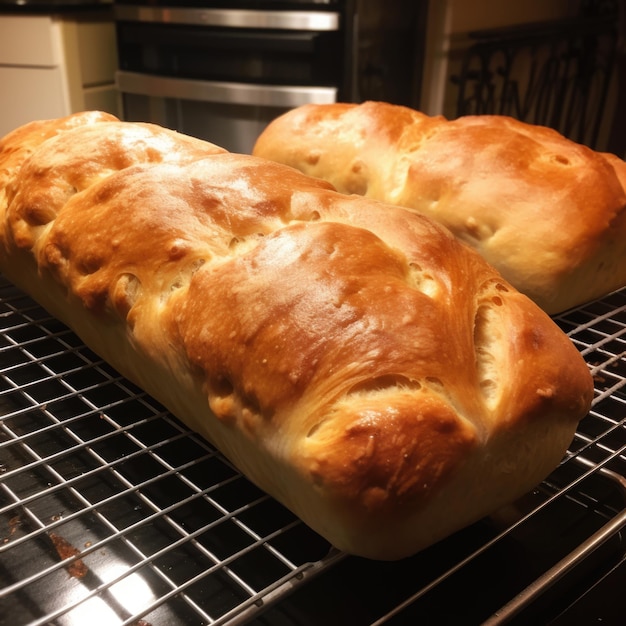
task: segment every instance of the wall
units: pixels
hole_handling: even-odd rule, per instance
[[[502,0],[431,0],[429,11],[424,80],[423,84],[421,109],[430,115],[441,114],[451,117],[454,112],[454,91],[450,82],[450,77],[459,63],[461,52],[468,45],[468,35],[471,31],[566,17],[576,13],[579,4],[577,0],[524,0],[524,2],[502,2]]]

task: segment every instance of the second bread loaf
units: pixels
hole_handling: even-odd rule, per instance
[[[601,154],[567,139],[555,131],[500,116],[469,116],[450,121],[440,117],[431,117],[405,107],[378,102],[360,104],[307,105],[291,111],[276,119],[259,138],[253,153],[297,168],[305,173],[330,181],[340,192],[361,195],[414,209],[442,223],[497,268],[508,281],[552,314],[599,297],[626,284],[626,163],[616,156]]]

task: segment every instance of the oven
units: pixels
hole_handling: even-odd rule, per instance
[[[626,289],[554,318],[585,357],[595,381],[595,398],[562,462],[543,483],[518,501],[409,559],[387,563],[352,557],[335,550],[290,513],[247,481],[224,457],[90,351],[69,330],[12,285],[0,278],[0,621],[1,625],[180,626],[211,624],[249,624],[273,626],[451,624],[551,624],[555,626],[578,624],[622,625],[626,608]]]
[[[257,137],[270,121],[287,110],[304,104],[379,99],[418,107],[427,0],[398,0],[391,12],[381,0],[187,0],[183,3],[164,0],[117,0],[114,4],[119,62],[117,85],[121,93],[124,118],[129,121],[150,121],[215,143],[231,151],[249,153]]]

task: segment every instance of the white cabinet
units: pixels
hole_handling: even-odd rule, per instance
[[[55,66],[60,64],[62,60],[57,24],[50,16],[28,16],[0,15],[0,63],[4,65],[25,66]]]
[[[0,104],[0,136],[4,136],[9,131],[29,121],[64,116],[68,110],[68,103],[63,87],[64,82],[61,67],[34,67],[0,66],[0,85],[2,85],[2,94]]]
[[[114,24],[108,13],[90,13],[75,16],[61,15],[0,15],[0,136],[29,121],[59,117],[81,110],[97,109],[119,114],[119,97],[113,80],[117,64]]]

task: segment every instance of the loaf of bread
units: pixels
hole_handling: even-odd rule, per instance
[[[338,193],[328,184],[288,167],[248,155],[232,155],[212,145],[150,125],[125,123],[102,114],[84,113],[64,119],[30,124],[0,140],[0,270],[73,330],[120,373],[150,393],[190,427],[208,439],[246,475],[340,549],[371,558],[396,559],[410,555],[519,497],[541,481],[561,460],[581,419],[589,409],[593,387],[588,367],[569,339],[541,309],[507,283],[488,263],[435,222],[408,210]]]
[[[500,116],[467,116],[449,122],[442,117],[430,117],[408,108],[379,102],[357,104],[308,105],[288,112],[273,122],[259,137],[253,154],[292,166],[307,174],[330,181],[340,193],[355,194],[414,209],[442,223],[462,240],[480,252],[507,280],[551,315],[602,296],[626,284],[626,163],[613,155],[601,154],[569,140],[553,130]]]

